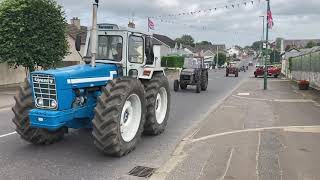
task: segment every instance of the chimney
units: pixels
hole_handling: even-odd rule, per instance
[[[134,29],[135,29],[135,23],[130,21],[129,20],[128,27]]]
[[[81,28],[80,19],[77,17],[73,17],[71,20],[71,24],[76,26],[80,31]]]

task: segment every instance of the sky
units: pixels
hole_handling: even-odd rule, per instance
[[[188,34],[193,36],[196,42],[204,41],[209,41],[215,44],[225,44],[229,47],[234,45],[247,46],[262,38],[262,18],[258,16],[266,15],[267,4],[265,0],[254,0],[253,4],[248,0],[100,0],[98,15],[98,23],[114,23],[120,26],[127,26],[129,20],[133,18],[137,30],[147,32],[147,17],[162,16],[168,16],[164,18],[153,18],[155,25],[155,29],[152,33],[162,34],[174,39],[184,34]],[[287,39],[320,39],[320,0],[270,0],[274,23],[274,27],[270,31],[270,39],[275,41],[275,38],[280,37]],[[90,26],[92,17],[92,6],[93,0],[56,0],[64,8],[68,21],[73,17],[79,17],[82,25]],[[197,13],[197,14],[172,17],[167,15],[198,11],[211,9],[213,10]],[[161,22],[161,20],[169,21],[172,23]],[[244,2],[248,2],[245,7]],[[239,9],[237,4],[240,4]]]

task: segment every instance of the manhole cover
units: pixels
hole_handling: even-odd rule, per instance
[[[141,166],[137,166],[133,168],[128,174],[133,176],[142,177],[148,178],[154,173],[156,169],[154,168],[147,167]]]

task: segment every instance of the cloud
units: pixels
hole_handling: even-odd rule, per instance
[[[100,0],[99,13],[99,22],[105,22],[116,23],[122,26],[126,26],[133,14],[136,24],[138,30],[146,30],[146,19],[150,16],[161,16],[176,13],[188,12],[192,11],[218,8],[217,11],[213,11],[203,12],[192,16],[190,15],[166,18],[166,19],[175,23],[175,24],[162,23],[159,19],[154,19],[156,26],[155,33],[159,33],[167,35],[172,38],[176,38],[184,34],[191,34],[197,41],[206,40],[211,41],[214,43],[225,43],[229,46],[236,44],[242,45],[242,46],[251,44],[252,42],[261,38],[262,24],[262,20],[258,16],[266,14],[266,4],[265,0],[254,0],[254,5],[248,2],[245,8],[243,2],[248,0],[173,0],[122,0],[112,1]],[[319,7],[320,9],[320,0],[271,0],[271,7],[274,15],[275,27],[270,33],[271,39],[278,37],[291,38],[320,38],[320,24],[318,22],[320,18]],[[57,0],[59,4],[63,6],[69,19],[73,17],[79,17],[84,25],[89,25],[91,22],[91,12],[92,4],[91,0]],[[228,9],[222,8],[227,4],[229,5]],[[232,8],[231,4],[235,4],[235,8]],[[240,8],[236,5],[241,4]]]

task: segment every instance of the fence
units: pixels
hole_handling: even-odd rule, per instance
[[[313,52],[295,57],[291,58],[289,61],[290,64],[289,67],[291,71],[295,71],[314,72],[320,72],[320,51],[316,52]]]
[[[295,57],[290,58],[288,64],[288,68],[289,72],[285,74],[290,78],[296,80],[308,80],[310,83],[312,87],[319,89],[320,87],[320,47],[315,47],[306,52],[302,53],[299,55]]]

